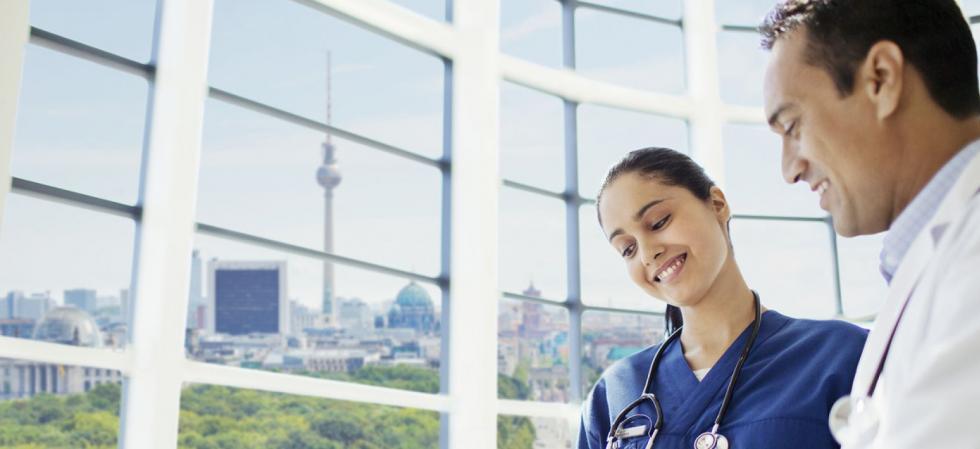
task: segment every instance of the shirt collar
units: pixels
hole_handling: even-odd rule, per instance
[[[880,256],[880,270],[886,281],[890,282],[917,235],[921,232],[938,210],[942,201],[952,188],[968,164],[980,150],[980,141],[974,141],[959,152],[945,164],[913,199],[892,224],[883,241],[883,246]]]

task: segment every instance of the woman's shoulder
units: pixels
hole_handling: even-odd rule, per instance
[[[849,341],[862,343],[866,340],[869,330],[850,322],[836,319],[820,320],[796,318],[789,318],[789,330],[796,332],[799,336],[804,338],[831,339],[845,342]]]
[[[868,334],[868,330],[852,323],[840,320],[819,320],[785,317],[786,323],[776,335],[774,342],[788,349],[794,348],[830,357],[857,358],[863,349]]]

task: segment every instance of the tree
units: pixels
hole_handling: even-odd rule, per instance
[[[182,390],[178,446],[182,449],[383,449],[395,447],[405,449],[426,449],[438,447],[440,420],[438,412],[322,399],[208,385],[197,385]],[[0,447],[22,449],[114,449],[118,438],[120,391],[119,385],[107,384],[77,396],[40,396],[27,400],[0,402]],[[396,366],[392,367],[369,367],[346,377],[351,381],[437,393],[440,377],[437,371],[414,367]],[[501,417],[497,421],[499,449],[532,449],[536,431],[529,419],[521,417]],[[498,379],[501,397],[523,399],[529,395],[526,384],[502,374]]]

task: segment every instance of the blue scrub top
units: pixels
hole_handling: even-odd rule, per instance
[[[854,374],[867,334],[867,330],[845,322],[794,319],[770,310],[763,314],[759,334],[742,370],[727,413],[718,432],[728,438],[732,449],[802,449],[839,447],[828,430],[828,415],[835,400],[849,393]],[[665,349],[652,389],[662,405],[664,421],[653,448],[693,448],[695,438],[713,427],[731,375],[751,330],[750,325],[727,350],[700,383],[686,363],[679,339]],[[608,369],[596,384],[584,404],[577,449],[604,449],[609,428],[619,412],[641,394],[652,359],[659,344],[617,362]],[[646,436],[625,440],[622,449],[644,448],[647,442]],[[630,414],[656,417],[651,405],[646,403]]]

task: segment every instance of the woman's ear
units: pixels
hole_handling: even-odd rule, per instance
[[[709,203],[720,223],[727,224],[731,217],[731,212],[726,197],[720,188],[714,185],[710,190]]]

